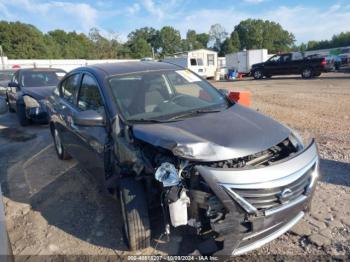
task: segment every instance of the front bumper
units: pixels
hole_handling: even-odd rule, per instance
[[[269,166],[261,168],[245,169],[236,169],[214,168],[203,166],[196,167],[203,178],[225,207],[228,212],[220,223],[212,223],[211,228],[224,238],[223,249],[216,254],[225,254],[240,255],[260,247],[283,234],[296,224],[303,216],[308,209],[319,173],[318,160],[318,151],[314,140],[304,150],[293,156]]]

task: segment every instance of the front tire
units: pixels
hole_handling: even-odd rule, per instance
[[[262,79],[263,78],[263,74],[262,70],[258,69],[256,69],[255,71],[254,69],[253,75],[254,79]]]
[[[307,67],[306,69],[305,67],[302,71],[301,75],[303,79],[310,79],[313,75],[313,70],[311,68]]]
[[[62,142],[60,133],[59,132],[56,127],[53,126],[51,129],[51,132],[53,137],[56,154],[57,154],[58,158],[62,160],[66,160],[71,159],[71,157],[66,151],[64,147]]]
[[[26,126],[30,124],[30,120],[27,118],[26,113],[26,109],[24,103],[23,105],[21,104],[17,104],[17,115],[19,122],[21,126]]]
[[[150,246],[151,233],[150,226],[148,211],[148,207],[145,194],[142,183],[132,178],[125,178],[120,181],[120,200],[123,218],[124,228],[125,234],[130,250],[133,251],[144,249]]]

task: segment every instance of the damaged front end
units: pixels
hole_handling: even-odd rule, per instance
[[[258,113],[235,104],[230,108],[218,114],[209,114],[176,122],[149,124],[136,124],[131,127],[130,132],[132,139],[133,152],[138,151],[138,161],[133,161],[133,171],[136,167],[141,167],[136,174],[144,179],[148,193],[149,208],[155,207],[161,208],[166,235],[170,233],[171,227],[190,226],[204,241],[204,247],[197,247],[202,254],[240,255],[263,245],[284,233],[300,220],[308,208],[319,172],[317,148],[314,139],[305,149],[300,139],[293,131]],[[209,128],[207,123],[212,123],[213,127]]]
[[[168,218],[173,227],[184,225],[195,227],[199,234],[210,231],[210,235],[215,247],[201,252],[228,255],[239,255],[255,249],[273,240],[287,231],[300,220],[308,209],[319,173],[317,148],[314,140],[305,148],[295,142],[294,137],[290,137],[264,151],[245,157],[213,162],[183,160],[178,162],[183,164],[179,166],[169,163],[160,165],[155,174],[155,178],[163,184],[163,212]]]

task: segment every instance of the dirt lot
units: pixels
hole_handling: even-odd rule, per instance
[[[121,217],[118,204],[99,187],[95,177],[87,173],[73,160],[66,162],[57,160],[47,126],[31,126],[27,128],[19,128],[15,114],[0,115],[0,179],[2,186],[8,231],[14,254],[26,260],[30,255],[86,254],[123,256],[128,253],[123,239]],[[284,77],[258,81],[250,80],[214,83],[218,87],[231,88],[235,90],[249,90],[252,94],[252,107],[268,115],[297,130],[305,138],[316,137],[322,159],[321,164],[322,177],[318,183],[311,213],[290,232],[258,250],[245,256],[250,259],[256,255],[315,255],[350,256],[350,73],[328,73],[316,79],[303,80],[298,77]],[[195,248],[192,239],[187,236],[174,235],[169,243],[154,240],[152,248],[146,251],[147,254],[181,254]]]

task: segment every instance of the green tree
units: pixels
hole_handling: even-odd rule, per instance
[[[197,41],[204,47],[202,48],[207,48],[208,46],[209,38],[209,34],[205,33],[200,33],[202,34],[197,34]]]
[[[111,39],[110,40],[102,36],[100,32],[97,28],[91,28],[89,34],[89,38],[92,42],[93,44],[93,48],[92,52],[94,60],[95,59],[114,59],[118,57],[117,54],[118,50],[120,46],[116,38],[117,37],[115,37]]]
[[[86,35],[81,33],[79,35],[75,32],[70,32],[68,33],[62,30],[55,30],[47,33],[47,38],[54,42],[54,47],[58,49],[59,57],[66,59],[86,59],[95,57],[93,52],[94,48],[93,43]]]
[[[198,39],[198,35],[197,35],[195,30],[188,30],[186,35],[186,39],[183,40],[183,49],[187,51],[188,50],[192,50],[199,49],[207,47],[203,45]]]
[[[153,47],[156,45],[158,31],[155,29],[151,27],[142,27],[144,28],[137,29],[128,34],[128,42],[132,42],[137,40],[138,39],[143,39]]]
[[[225,55],[230,53],[237,52],[240,50],[240,42],[238,34],[236,31],[232,32],[230,37],[226,38],[223,42],[220,48],[219,56],[225,56]]]
[[[10,22],[0,21],[0,42],[3,48],[4,54],[10,58],[14,59],[15,58],[29,59],[36,58],[44,58],[49,57],[50,51],[45,43],[44,35],[38,29],[31,25],[18,22]]]
[[[157,30],[151,27],[145,27],[132,31],[128,36],[128,40],[125,44],[129,51],[129,55],[133,58],[151,57],[153,55],[152,48],[156,47],[157,34]]]
[[[285,51],[289,50],[295,41],[294,35],[281,27],[278,23],[266,20],[247,19],[247,20],[242,21],[234,28],[234,32],[238,33],[241,48],[252,49],[257,49],[264,48],[268,49],[272,53],[280,51]]]
[[[152,57],[152,52],[150,44],[144,39],[142,38],[136,38],[135,40],[131,42],[129,47],[130,51],[130,54],[132,58],[133,58]]]
[[[158,53],[163,57],[167,55],[169,55],[182,51],[182,44],[180,32],[172,27],[168,26],[166,26],[161,29],[157,35],[156,45]]]

